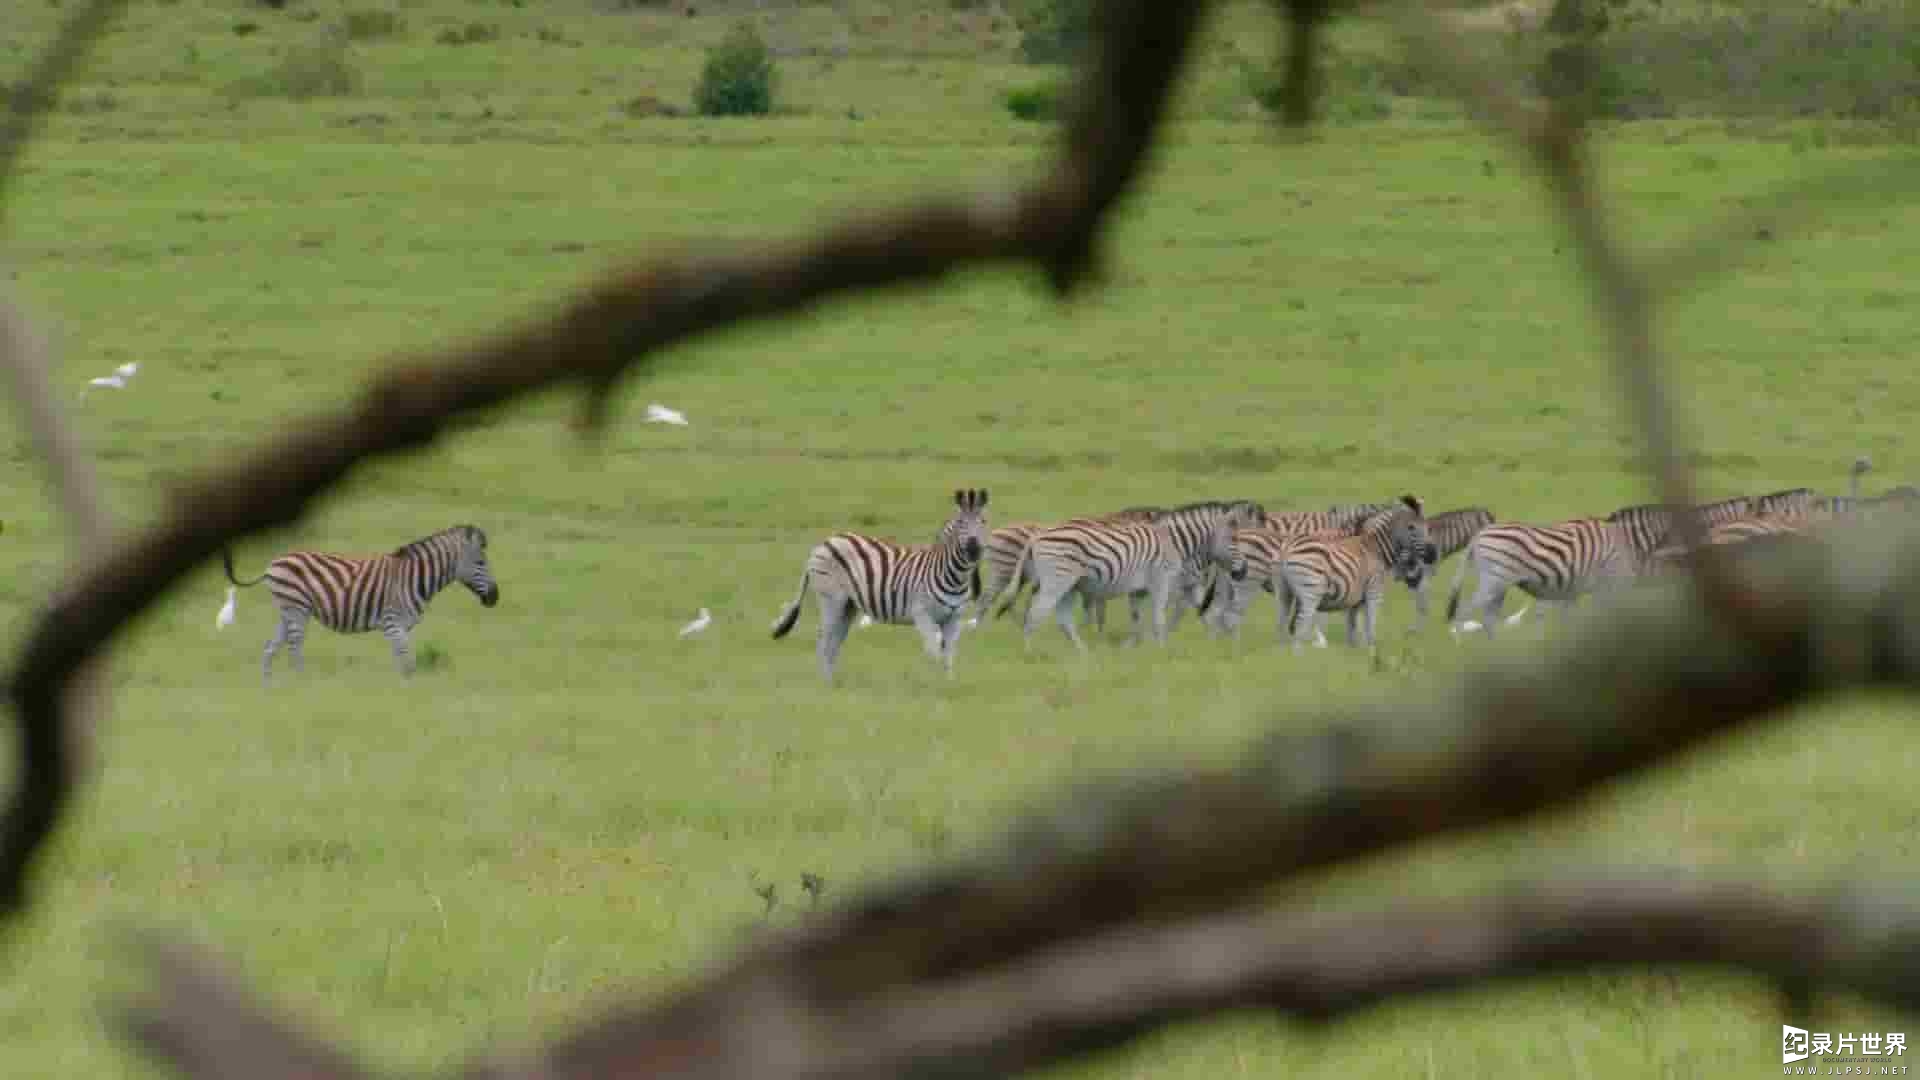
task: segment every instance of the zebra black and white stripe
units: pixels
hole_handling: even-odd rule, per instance
[[[1277,530],[1270,527],[1236,529],[1231,540],[1223,597],[1217,596],[1219,589],[1211,590],[1203,601],[1203,618],[1218,632],[1228,634],[1237,640],[1247,610],[1260,591],[1280,596],[1278,570],[1286,554],[1296,545],[1315,539],[1338,540],[1353,534],[1337,529],[1318,532],[1294,532]],[[1277,601],[1276,631],[1285,637],[1290,609],[1286,603]],[[1317,618],[1315,640],[1316,647],[1325,647],[1324,616],[1322,612]]]
[[[916,626],[927,652],[952,676],[955,650],[962,626],[961,612],[978,587],[977,573],[986,535],[987,490],[964,489],[954,492],[955,510],[932,545],[909,546],[853,532],[836,533],[811,549],[795,597],[774,623],[772,637],[780,640],[795,626],[809,587],[817,593],[820,621],[816,651],[823,680],[832,684],[837,657],[856,616],[865,615],[880,623]]]
[[[1414,593],[1416,608],[1416,627],[1425,622],[1430,610],[1426,590],[1439,563],[1462,551],[1480,531],[1494,523],[1495,519],[1491,511],[1483,507],[1470,507],[1443,512],[1425,519],[1429,537],[1437,555],[1432,565],[1426,565],[1407,582]]]
[[[1411,494],[1402,496],[1400,509],[1370,517],[1359,535],[1333,540],[1312,538],[1292,546],[1283,556],[1279,569],[1279,601],[1283,607],[1292,604],[1289,632],[1296,653],[1319,611],[1346,611],[1349,645],[1374,646],[1378,616],[1390,576],[1410,581],[1435,561],[1437,554],[1429,538],[1421,500]]]
[[[302,645],[310,618],[338,633],[351,634],[380,630],[389,639],[396,664],[402,676],[410,676],[415,668],[409,633],[423,617],[428,603],[440,590],[457,581],[467,586],[489,609],[499,603],[499,589],[486,558],[487,535],[473,525],[458,525],[399,547],[388,555],[356,558],[314,551],[292,551],[271,561],[262,576],[247,582],[236,578],[231,549],[222,550],[223,566],[231,584],[247,588],[265,581],[280,613],[275,633],[266,646],[262,662],[262,681],[269,680],[274,656],[284,643],[295,672],[303,670]]]
[[[1491,525],[1481,530],[1469,544],[1452,585],[1446,615],[1449,624],[1455,622],[1464,578],[1470,569],[1477,573],[1477,585],[1467,609],[1480,611],[1477,619],[1490,637],[1508,587],[1517,587],[1543,602],[1556,603],[1565,613],[1588,591],[1627,584],[1646,568],[1653,552],[1638,550],[1626,522],[1592,518],[1579,518],[1547,526],[1511,523]]]
[[[1034,536],[1022,560],[1030,562],[1037,589],[1025,620],[1025,639],[1029,646],[1035,627],[1051,613],[1065,634],[1082,653],[1087,648],[1075,628],[1071,604],[1061,603],[1077,595],[1085,604],[1122,593],[1129,597],[1134,641],[1141,637],[1142,600],[1152,601],[1152,632],[1157,643],[1166,642],[1168,608],[1177,587],[1185,603],[1200,607],[1208,569],[1228,560],[1232,533],[1265,520],[1263,507],[1249,500],[1199,502],[1171,509],[1146,522],[1076,521],[1053,527]]]
[[[1016,603],[1023,588],[1033,583],[1030,564],[1023,559],[1027,544],[1032,537],[1049,526],[1036,523],[1022,523],[995,529],[989,537],[983,562],[989,568],[976,614],[984,614],[995,599],[1004,592],[1007,598],[993,614],[997,618],[1004,614]],[[1161,507],[1135,506],[1105,514],[1071,519],[1071,521],[1144,522],[1163,512]],[[1094,601],[1089,607],[1090,620],[1096,630],[1104,631],[1105,598]]]
[[[1397,502],[1384,503],[1338,504],[1321,511],[1288,511],[1268,514],[1263,526],[1275,531],[1289,533],[1311,533],[1338,532],[1354,535],[1368,522],[1383,513],[1400,509],[1401,504]]]

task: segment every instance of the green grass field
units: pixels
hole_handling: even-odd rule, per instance
[[[1112,283],[1062,309],[1028,272],[969,273],[936,290],[864,298],[714,336],[664,355],[621,393],[620,418],[597,453],[568,434],[572,392],[506,409],[423,454],[365,467],[295,528],[238,547],[244,576],[291,546],[373,553],[461,521],[487,528],[504,600],[489,612],[458,588],[439,598],[415,640],[439,662],[402,684],[379,637],[310,636],[305,676],[261,689],[259,655],[274,618],[265,590],[242,592],[236,626],[214,630],[224,582],[210,565],[140,620],[116,654],[100,764],[43,873],[41,901],[0,977],[0,1038],[7,1076],[148,1076],[98,1022],[103,995],[124,987],[112,931],[133,921],[187,929],[390,1064],[430,1065],[544,1035],[615,993],[672,987],[717,961],[766,917],[755,885],[777,883],[775,922],[804,913],[803,871],[826,877],[828,902],[866,880],[976,844],[1053,783],[1094,770],[1210,758],[1305,706],[1422,691],[1470,655],[1390,596],[1383,676],[1341,645],[1295,657],[1275,645],[1264,600],[1238,653],[1185,621],[1165,650],[1120,651],[1124,604],[1085,664],[1050,627],[1026,657],[1011,619],[965,636],[954,681],[939,678],[905,628],[856,630],[829,692],[814,671],[812,600],[788,640],[767,639],[815,540],[844,527],[922,541],[941,524],[957,486],[988,487],[996,523],[1212,497],[1256,497],[1275,510],[1416,492],[1435,510],[1480,503],[1523,521],[1607,511],[1650,492],[1573,256],[1526,167],[1439,101],[1337,98],[1320,139],[1285,147],[1244,101],[1228,53],[1275,37],[1258,8],[1235,9],[1211,36],[1154,171],[1111,233]],[[849,49],[783,60],[784,114],[753,121],[629,115],[641,95],[682,103],[723,17],[596,13],[589,5],[401,4],[402,29],[344,54],[359,80],[346,95],[295,102],[258,93],[286,50],[308,48],[341,9],[299,0],[284,14],[230,0],[137,4],[60,106],[10,210],[12,284],[55,330],[62,389],[137,359],[135,386],[74,403],[124,528],[151,518],[171,484],[342,401],[381,363],[530,316],[604,267],[702,242],[797,235],[833,215],[910,191],[1006,178],[1037,166],[1052,132],[1002,111],[998,93],[1032,79],[981,15],[860,12]],[[1844,482],[1847,462],[1871,454],[1874,489],[1913,478],[1920,209],[1891,188],[1859,189],[1663,314],[1709,495]],[[1811,711],[1543,822],[1367,863],[1292,895],[1325,906],[1469,888],[1520,865],[1567,862],[1881,879],[1911,868],[1920,758],[1899,705],[1859,698]],[[1831,998],[1823,1018],[1787,1017],[1759,981],[1631,970],[1509,986],[1380,1008],[1318,1034],[1260,1016],[1192,1026],[1069,1071],[1088,1076],[1756,1076],[1770,1067],[1780,1022],[1909,1031],[1920,1019]],[[1828,142],[1815,126],[1748,138],[1713,120],[1611,128],[1601,146],[1606,178],[1634,239],[1651,246],[1810,168],[1912,151]],[[11,644],[60,571],[67,538],[32,446],[14,423],[0,569]],[[27,4],[0,29],[0,71],[14,78],[63,10]],[[780,15],[788,41],[836,41],[831,8]],[[494,42],[441,46],[437,33],[478,20],[502,29]],[[686,429],[638,423],[649,400],[685,410]],[[704,604],[715,626],[684,642],[675,631]]]

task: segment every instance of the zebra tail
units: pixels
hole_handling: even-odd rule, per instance
[[[810,587],[811,575],[811,560],[803,571],[798,590],[793,600],[784,610],[772,628],[772,637],[776,640],[783,638],[791,631],[797,622],[804,599]]]
[[[250,581],[243,581],[236,577],[233,556],[230,548],[223,547],[221,552],[223,565],[228,580],[234,585],[240,587],[250,587],[258,584],[266,579],[266,573]]]
[[[1451,586],[1445,617],[1449,625],[1454,622],[1465,577],[1469,564],[1473,562],[1473,545],[1470,541],[1457,567],[1454,579]]]
[[[1019,558],[1016,563],[1016,569],[1011,589],[1004,594],[1006,598],[994,612],[993,617],[997,619],[1005,614],[1013,605],[1027,582],[1032,579],[1037,590],[1037,578],[1033,574],[1031,557],[1034,541],[1039,534],[1037,533],[1024,544]]]

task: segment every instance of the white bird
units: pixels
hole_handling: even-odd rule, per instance
[[[1470,633],[1483,629],[1483,625],[1479,621],[1471,619],[1450,628],[1450,632],[1456,636],[1461,632]],[[1503,621],[1508,625],[1516,625],[1531,611],[1532,603],[1529,604],[1513,614],[1505,617]]]
[[[865,628],[873,624],[873,618],[868,614],[863,613],[856,623],[856,628]]]
[[[702,607],[699,611],[698,616],[680,630],[679,636],[683,638],[704,631],[711,624],[712,618],[708,608]]]
[[[137,362],[129,362],[119,366],[112,376],[99,377],[89,380],[88,387],[80,392],[83,398],[89,389],[96,387],[124,389],[137,373],[138,366]]]
[[[651,403],[646,406],[645,417],[645,422],[654,423],[665,423],[674,425],[685,426],[688,422],[682,413],[658,403]]]
[[[235,618],[237,589],[232,586],[228,586],[226,594],[226,599],[216,618],[216,629],[221,629],[232,624]]]

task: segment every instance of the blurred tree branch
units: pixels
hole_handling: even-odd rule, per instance
[[[1794,981],[1817,977],[1909,1004],[1913,972],[1867,962],[1883,951],[1909,957],[1917,914],[1900,907],[1818,906],[1748,886],[1596,882],[1541,885],[1456,908],[1418,907],[1328,923],[1238,910],[1279,881],[1423,838],[1539,813],[1823,693],[1920,679],[1920,532],[1876,526],[1736,554],[1699,550],[1689,556],[1708,604],[1658,585],[1624,597],[1534,658],[1497,657],[1450,689],[1405,702],[1329,712],[1311,737],[1269,736],[1232,767],[1155,774],[1074,791],[1015,827],[1002,848],[856,893],[843,906],[748,948],[702,983],[655,1004],[631,1003],[521,1061],[472,1067],[466,1077],[672,1076],[873,1076],[1008,1072],[1107,1046],[1179,1017],[1251,1004],[1325,1017],[1383,997],[1488,978],[1635,959],[1730,963]],[[33,855],[51,833],[72,780],[64,753],[72,681],[130,620],[228,541],[293,519],[359,462],[430,443],[454,419],[566,380],[586,386],[588,429],[603,425],[616,381],[653,351],[720,325],[795,311],[838,293],[935,280],[954,267],[991,260],[1034,261],[1062,295],[1092,275],[1100,227],[1145,164],[1204,4],[1107,0],[1054,168],[1031,186],[967,199],[935,199],[842,222],[811,240],[669,259],[611,274],[545,320],[380,375],[356,403],[193,483],[166,519],[98,560],[31,631],[8,685],[29,750],[0,859],[0,896],[17,912]],[[1668,503],[1690,503],[1691,482],[1649,315],[1661,280],[1617,247],[1592,176],[1577,78],[1548,101],[1533,100],[1412,2],[1393,9],[1421,57],[1452,77],[1478,116],[1530,153],[1575,241]],[[279,1019],[192,949],[156,943],[157,992],[125,1015],[129,1031],[153,1054],[202,1077],[366,1076],[348,1057]],[[1280,0],[1291,30],[1285,117],[1298,124],[1311,118],[1325,1]],[[1720,264],[1679,261],[1694,278]]]

